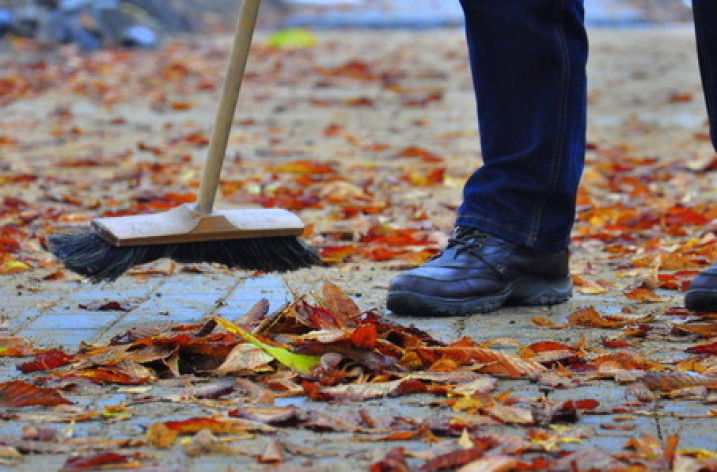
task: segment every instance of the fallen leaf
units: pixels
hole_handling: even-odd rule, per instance
[[[21,381],[12,381],[0,383],[0,405],[7,407],[21,407],[37,405],[47,406],[58,405],[68,405],[72,403],[61,396],[56,390],[49,388],[40,388]]]
[[[246,341],[262,349],[268,354],[284,365],[301,372],[310,373],[312,368],[319,364],[321,357],[302,354],[295,354],[285,349],[268,345],[260,341],[256,337],[229,321],[218,317],[213,318],[218,324],[231,333],[239,335]]]

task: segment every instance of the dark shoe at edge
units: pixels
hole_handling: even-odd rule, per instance
[[[717,312],[717,262],[707,269],[694,277],[690,284],[689,288],[685,294],[685,307],[691,311],[706,312]]]
[[[419,267],[400,274],[390,282],[387,299],[387,308],[396,314],[411,316],[457,316],[494,311],[505,305],[552,305],[567,301],[572,296],[572,280],[568,268],[569,255],[567,250],[551,253],[538,252],[512,243],[477,229],[468,227],[457,227],[447,246],[440,254]]]

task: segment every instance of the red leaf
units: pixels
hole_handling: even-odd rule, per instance
[[[7,225],[0,227],[0,253],[13,253],[20,250],[20,241],[24,238],[23,234],[17,226],[13,225]]]
[[[127,385],[138,385],[147,382],[148,378],[139,378],[133,377],[124,372],[110,368],[92,368],[73,372],[64,376],[65,378],[76,377],[81,377],[86,378],[98,384],[113,383]]]
[[[420,147],[414,146],[409,146],[400,151],[397,155],[397,157],[412,158],[419,158],[425,162],[442,162],[443,159],[432,153]]]
[[[602,342],[603,346],[610,348],[628,348],[632,347],[632,343],[629,342],[624,340],[616,339],[603,339]]]
[[[686,353],[687,352],[698,354],[717,355],[717,342],[710,342],[712,343],[703,344],[690,347],[686,349]]]
[[[68,472],[84,470],[95,470],[101,466],[111,464],[125,464],[129,463],[129,459],[125,456],[109,452],[101,453],[90,456],[86,456],[72,457],[68,458],[60,472]]]
[[[56,390],[48,388],[40,388],[21,381],[12,381],[8,382],[0,383],[0,405],[7,407],[20,407],[38,405],[49,406],[73,403],[63,398]]]
[[[373,349],[376,345],[378,333],[375,324],[362,324],[355,329],[351,334],[350,340],[356,347],[369,349]]]
[[[476,447],[471,449],[466,449],[455,451],[441,455],[429,461],[418,470],[421,472],[431,472],[443,469],[453,469],[478,459],[482,457],[484,452],[488,447],[480,442],[480,447]]]
[[[34,371],[51,369],[69,364],[74,358],[74,356],[66,354],[60,350],[54,349],[52,350],[44,351],[36,355],[34,360],[21,364],[17,368],[24,373],[34,372]]]
[[[296,304],[296,313],[311,327],[316,329],[339,328],[339,323],[334,315],[329,311],[324,308],[312,305],[311,305],[303,301]]]
[[[383,459],[371,465],[370,472],[409,472],[410,470],[406,460],[405,449],[401,447],[395,448],[388,452]]]
[[[355,246],[325,246],[320,249],[320,254],[322,258],[326,262],[341,262],[352,257],[358,252],[358,248]]]
[[[368,63],[357,60],[352,60],[333,68],[317,68],[317,71],[322,75],[332,77],[344,77],[357,80],[370,81],[376,80],[377,78],[376,74],[371,69],[371,67]]]

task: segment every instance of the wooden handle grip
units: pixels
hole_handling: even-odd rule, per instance
[[[205,214],[212,213],[222,167],[241,86],[244,75],[256,21],[261,0],[243,0],[235,31],[231,55],[227,67],[218,108],[202,175],[196,210]]]

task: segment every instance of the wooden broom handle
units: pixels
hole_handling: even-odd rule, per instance
[[[243,0],[235,31],[231,55],[227,67],[218,108],[202,175],[196,210],[204,214],[212,213],[223,163],[241,86],[245,71],[248,56],[260,4],[260,0]]]

